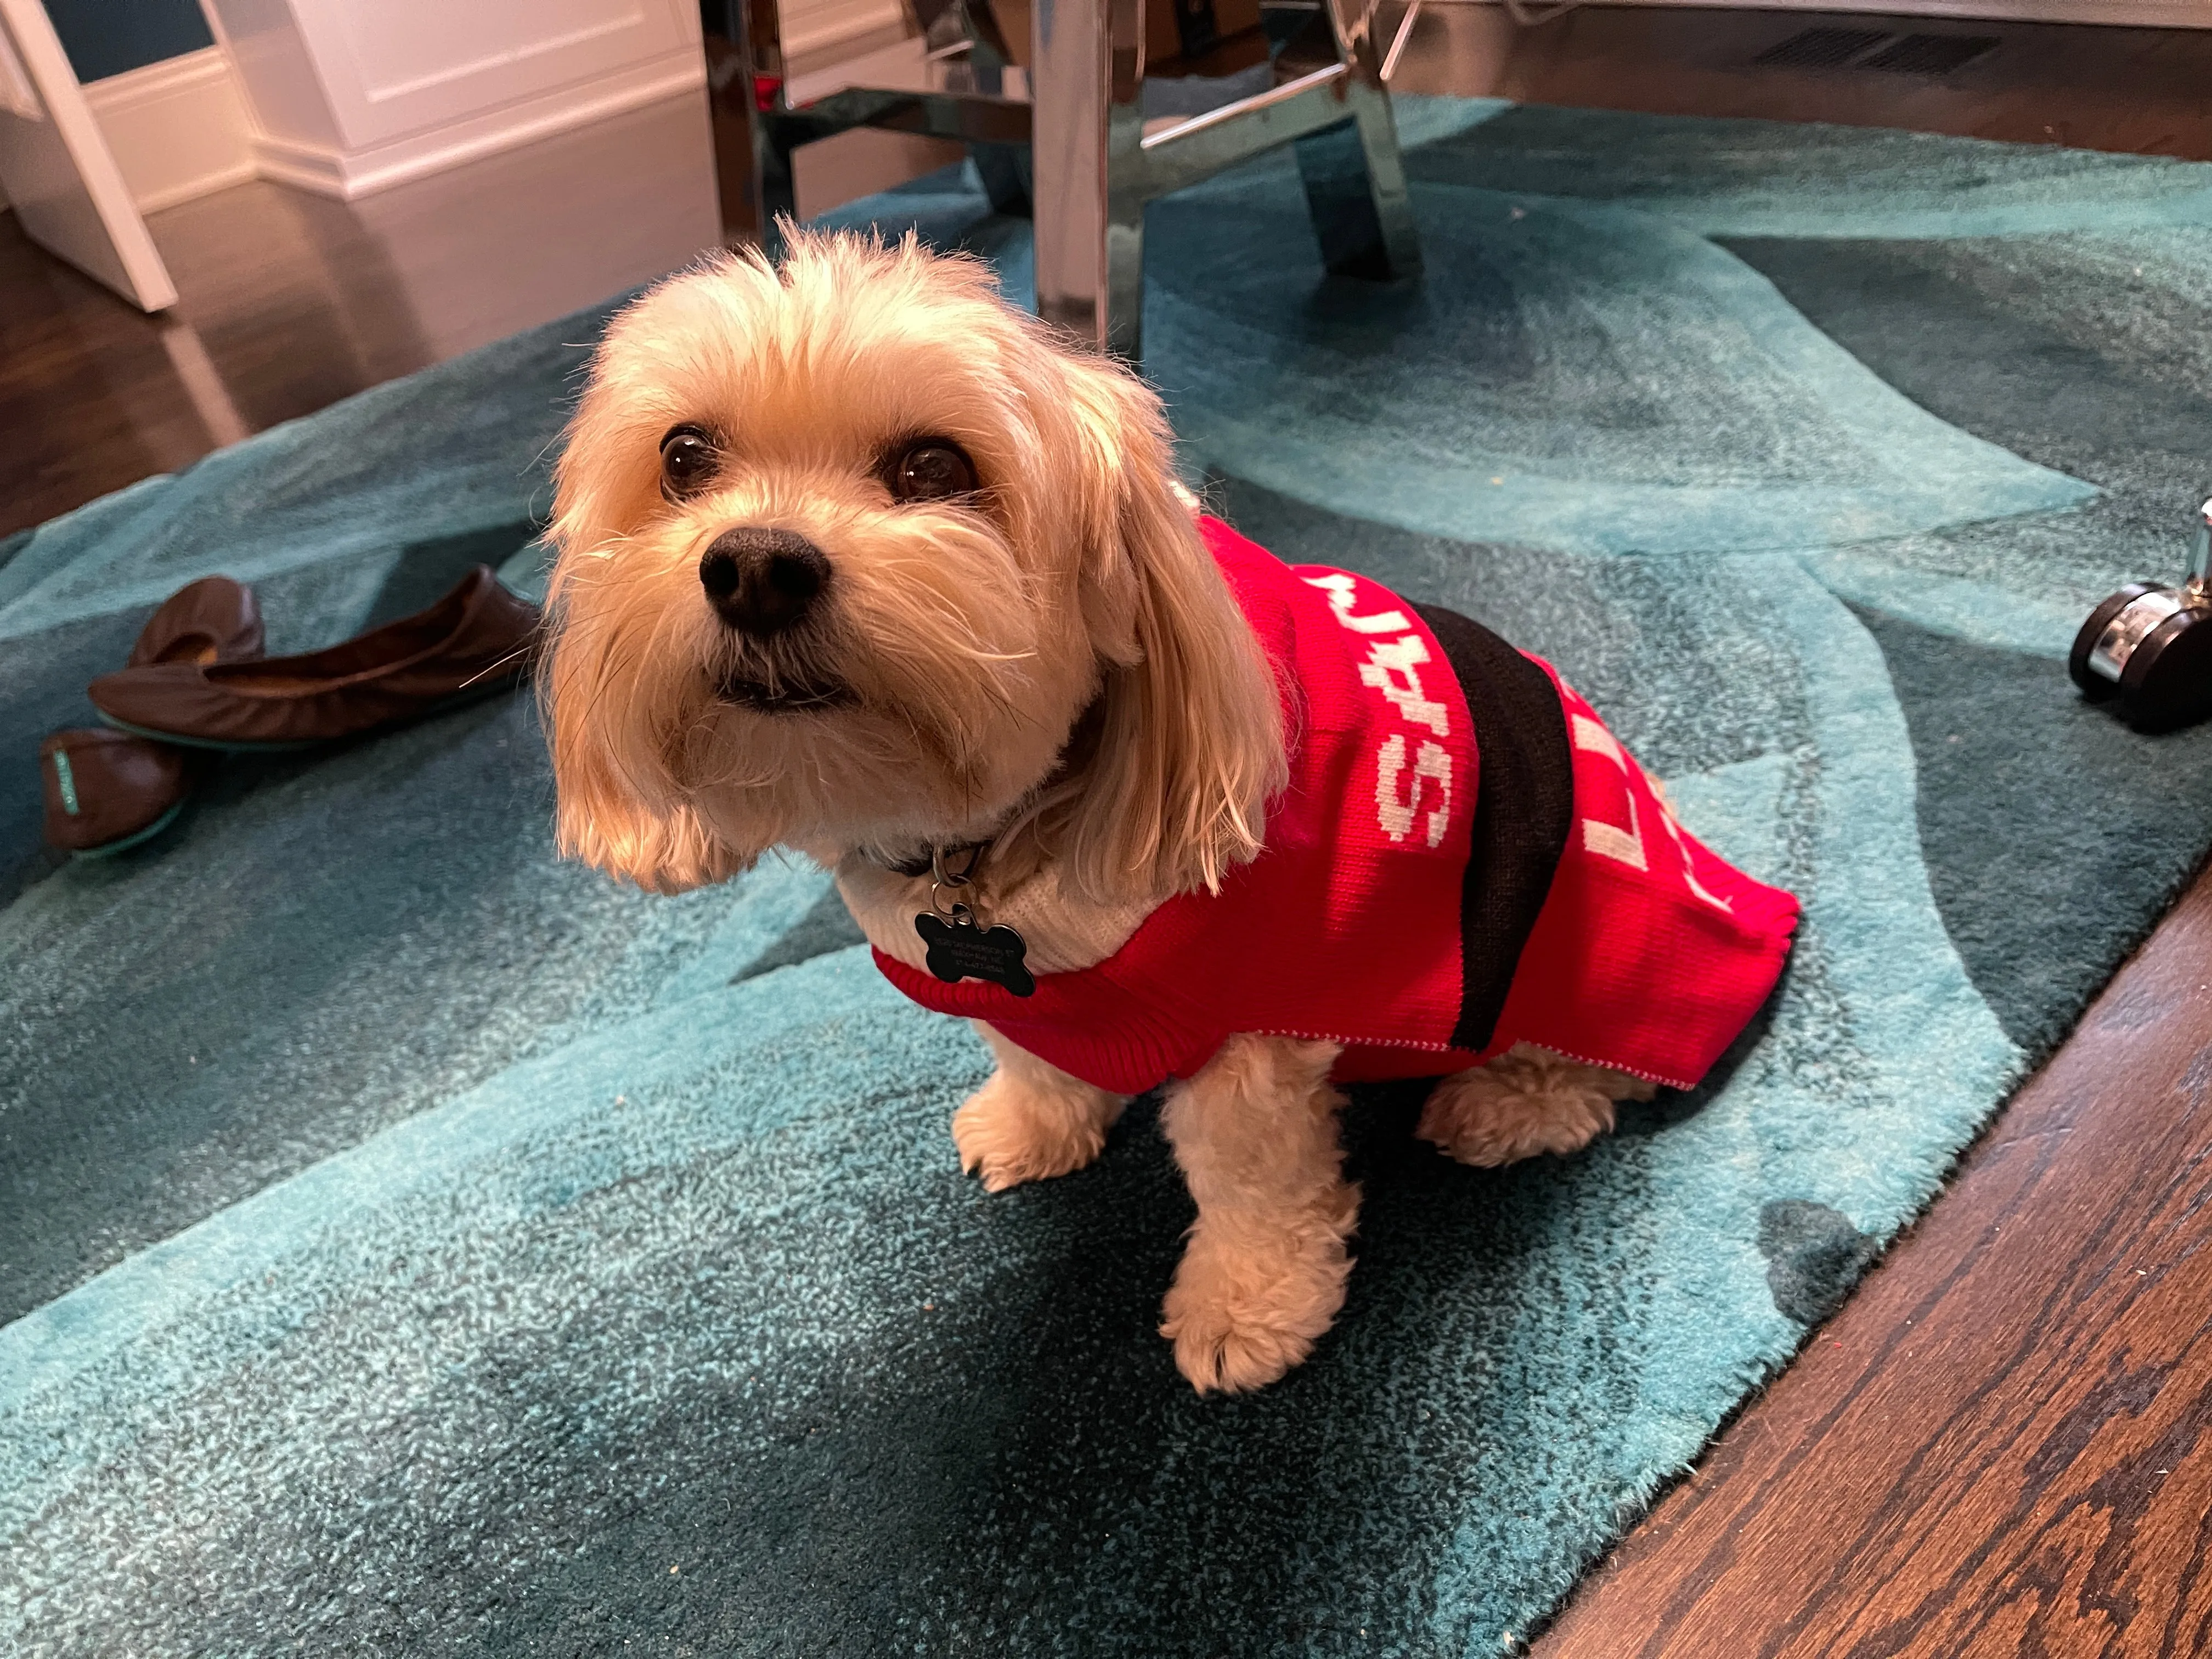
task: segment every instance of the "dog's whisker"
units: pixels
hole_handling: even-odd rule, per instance
[[[531,646],[525,646],[509,653],[461,682],[459,689],[465,690],[512,663],[527,657],[534,647]]]

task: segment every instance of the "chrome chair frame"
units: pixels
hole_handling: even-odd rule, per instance
[[[1026,191],[1012,167],[981,167],[995,207],[1018,211],[1024,193],[1034,205],[1037,312],[1085,343],[1135,361],[1141,354],[1144,209],[1148,202],[1284,143],[1293,143],[1326,267],[1339,274],[1382,280],[1418,275],[1421,258],[1376,37],[1377,0],[1322,0],[1313,19],[1273,57],[1274,85],[1267,91],[1194,117],[1146,121],[1139,101],[1146,68],[1143,0],[1032,0],[1031,73],[1013,64],[988,13],[963,0],[910,0],[921,35],[796,80],[787,75],[775,0],[732,0],[728,9],[742,34],[737,65],[752,141],[753,198],[767,240],[779,216],[796,216],[791,155],[799,146],[861,125],[967,141],[987,160],[1026,143],[1031,163]]]

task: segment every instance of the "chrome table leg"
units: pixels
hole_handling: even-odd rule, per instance
[[[1139,97],[1143,70],[1142,0],[1036,0],[1032,9],[1032,191],[1038,313],[1088,344],[1133,358],[1140,349],[1143,217],[1142,122]]]

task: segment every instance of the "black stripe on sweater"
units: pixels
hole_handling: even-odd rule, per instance
[[[1461,920],[1463,975],[1462,1007],[1451,1039],[1458,1048],[1478,1052],[1490,1042],[1522,954],[1547,897],[1573,823],[1572,760],[1565,714],[1553,684],[1544,671],[1481,624],[1450,611],[1416,604],[1413,607],[1439,643],[1473,713],[1479,769],[1470,858],[1463,878]]]

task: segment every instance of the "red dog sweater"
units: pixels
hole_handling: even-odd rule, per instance
[[[1291,744],[1289,786],[1268,807],[1265,850],[1212,893],[1185,892],[1158,906],[1114,955],[1088,969],[1039,975],[1028,998],[975,979],[950,984],[877,952],[878,965],[902,992],[931,1010],[987,1020],[1008,1039],[1072,1075],[1121,1094],[1196,1073],[1233,1033],[1322,1038],[1345,1045],[1334,1075],[1344,1081],[1450,1073],[1523,1042],[1667,1085],[1693,1086],[1758,1011],[1778,978],[1799,912],[1796,899],[1733,868],[1681,829],[1635,762],[1554,670],[1455,612],[1407,603],[1365,577],[1318,566],[1290,567],[1210,517],[1201,532],[1277,674]]]

